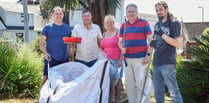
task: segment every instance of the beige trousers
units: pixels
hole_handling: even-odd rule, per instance
[[[144,88],[144,90],[142,90],[143,88],[145,77],[145,73],[147,70],[145,69],[148,69],[148,64],[143,65],[142,62],[143,58],[139,58],[129,59],[127,58],[126,60],[128,65],[125,69],[125,83],[128,99],[129,103],[140,103],[141,100],[141,103],[150,103],[150,97],[152,86],[152,81],[150,71],[149,71],[147,75],[147,79]]]

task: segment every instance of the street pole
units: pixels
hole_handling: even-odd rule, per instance
[[[204,22],[204,8],[202,6],[202,22]]]
[[[24,38],[24,42],[29,42],[29,33],[28,20],[29,22],[28,17],[28,0],[23,0],[23,5],[24,19],[24,29],[25,33]]]
[[[204,8],[201,6],[197,7],[200,8],[201,8],[202,12],[202,22],[204,22]]]

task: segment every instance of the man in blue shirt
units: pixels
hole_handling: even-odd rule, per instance
[[[159,20],[156,24],[154,29],[154,33],[156,40],[151,41],[151,46],[155,48],[155,50],[153,64],[154,69],[153,74],[153,81],[155,93],[156,103],[164,103],[164,99],[165,85],[167,86],[171,97],[172,97],[173,103],[183,103],[183,100],[180,92],[178,86],[176,78],[176,49],[178,46],[178,38],[180,37],[181,27],[180,23],[176,19],[169,11],[167,3],[163,1],[159,2],[155,4],[155,9]]]
[[[63,23],[62,21],[64,16],[62,8],[58,7],[55,7],[53,10],[52,16],[55,22],[47,24],[44,28],[43,28],[41,37],[39,45],[41,50],[45,56],[44,65],[44,76],[42,80],[41,87],[42,87],[48,78],[48,68],[51,67],[64,63],[69,61],[69,54],[68,45],[66,44],[64,44],[63,37],[70,37],[71,35],[71,31],[69,25]],[[45,48],[45,44],[46,42],[46,46]]]

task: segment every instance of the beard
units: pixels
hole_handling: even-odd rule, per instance
[[[158,15],[158,20],[161,21],[163,20],[161,19],[167,18],[167,15],[162,16],[164,15]]]

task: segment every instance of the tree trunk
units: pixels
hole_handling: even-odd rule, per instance
[[[102,31],[104,32],[105,28],[104,30],[104,18],[107,13],[106,9],[104,8],[106,8],[105,5],[105,0],[100,0],[99,6],[100,8],[99,7],[100,13],[101,18],[100,16],[101,20],[101,22],[100,26]]]
[[[104,29],[103,23],[104,21],[105,12],[104,1],[106,0],[95,0],[91,5],[90,10],[92,14],[92,19],[93,23],[98,24],[100,27],[103,33]]]

